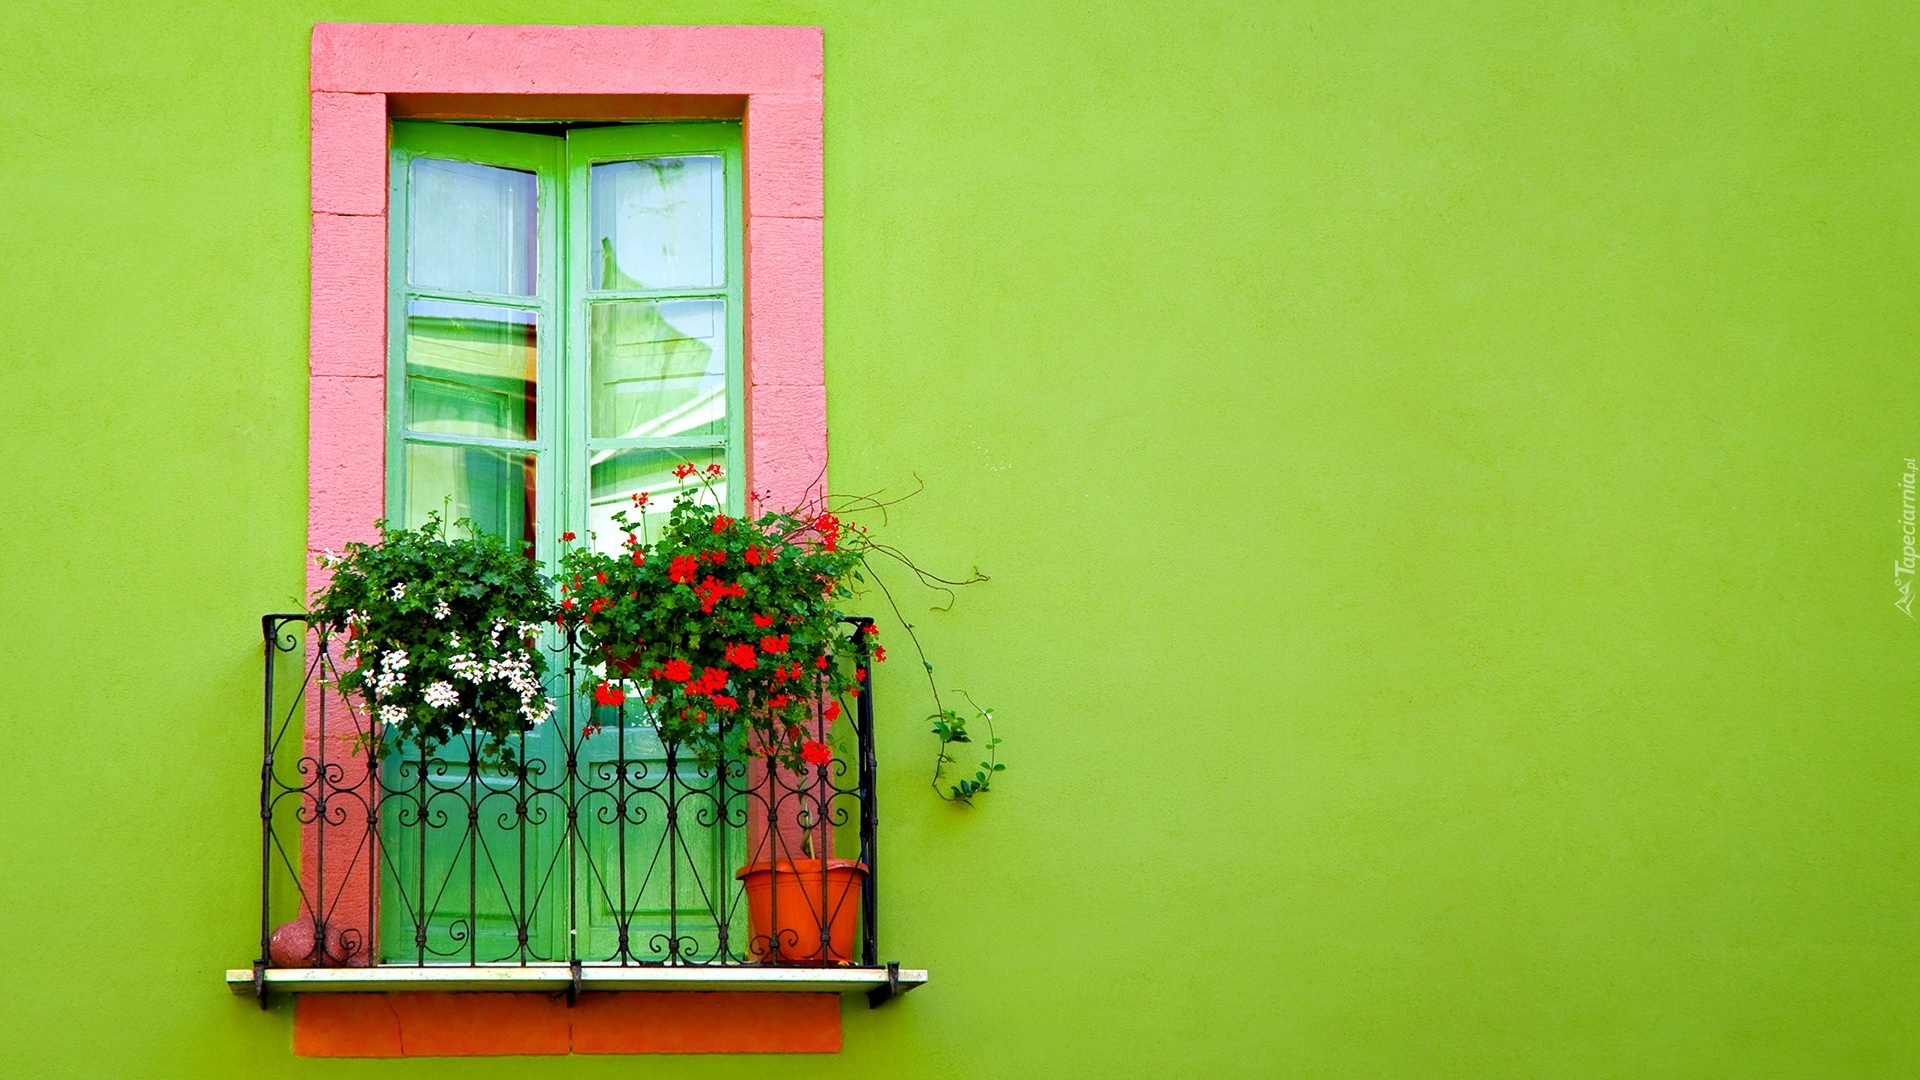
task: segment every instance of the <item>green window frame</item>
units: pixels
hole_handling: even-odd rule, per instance
[[[394,121],[390,157],[386,510],[388,520],[414,527],[448,495],[411,467],[414,454],[458,455],[465,464],[444,474],[471,477],[492,467],[509,502],[518,482],[519,503],[491,515],[496,525],[517,515],[537,558],[552,567],[563,533],[589,537],[597,477],[624,454],[677,455],[696,462],[717,456],[730,479],[744,476],[742,155],[739,124],[714,121],[560,127],[546,132],[466,124]],[[382,805],[382,910],[377,955],[382,963],[455,962],[465,958],[559,960],[573,954],[608,957],[618,949],[617,921],[604,893],[590,888],[539,906],[537,920],[517,925],[529,902],[508,886],[538,888],[574,843],[596,867],[641,866],[660,842],[657,830],[585,822],[572,833],[559,813],[519,827],[489,819],[478,835],[486,856],[461,847],[464,831],[432,828]],[[626,273],[604,239],[595,250],[595,169],[717,157],[720,227],[705,234],[721,270],[702,283],[652,287]],[[607,403],[620,390],[616,360],[621,347],[637,347],[643,364],[653,360],[660,388],[698,369],[702,388],[712,376],[710,344],[681,337],[654,305],[720,305],[724,419],[705,431],[638,435],[607,419]],[[710,951],[721,930],[683,882],[660,881],[635,872],[629,881],[635,933],[677,914],[679,931]],[[695,887],[732,891],[745,837],[738,828],[719,823],[675,838]],[[399,755],[386,764],[391,784],[510,786],[512,777],[451,744],[437,749],[430,781],[424,761],[409,775]],[[585,737],[577,747],[590,771],[623,760],[663,772],[665,751],[650,728]],[[465,203],[448,196],[426,214],[414,214],[415,165],[451,185],[503,177],[467,167],[511,171],[508,196]],[[551,723],[528,735],[523,752],[557,769],[569,751]],[[433,273],[416,272],[422,245],[454,246],[462,232],[482,256],[470,266],[437,250]],[[531,240],[532,250],[483,243],[487,229]],[[738,482],[723,487],[730,512],[740,512],[746,495]],[[423,941],[406,932],[415,916],[427,924]],[[468,921],[464,949],[449,928]],[[570,919],[580,939],[564,939]],[[446,235],[421,237],[428,225]]]
[[[410,473],[413,456],[462,455],[469,464],[489,462],[502,477],[530,466],[532,497],[521,496],[517,509],[537,558],[552,566],[562,533],[589,535],[596,482],[631,459],[648,454],[723,462],[729,479],[744,477],[744,265],[741,137],[737,122],[690,122],[557,126],[551,134],[472,124],[396,121],[391,125],[386,508],[388,520],[415,526],[445,495]],[[624,316],[629,324],[669,305],[695,306],[721,303],[726,417],[716,432],[649,434],[596,430],[596,333],[605,357],[610,324]],[[592,209],[596,167],[694,158],[719,159],[721,196],[716,255],[725,270],[705,284],[652,286],[617,275],[604,241],[595,251]],[[412,206],[414,165],[421,160],[507,169],[532,178],[535,250],[525,293],[414,282],[415,231],[422,226]],[[449,312],[505,313],[534,323],[533,406],[526,420],[531,435],[433,429],[413,414],[422,409],[421,386],[436,381],[409,369],[411,358],[436,331],[462,335],[461,344],[515,334],[504,317],[481,325],[503,329],[481,333]],[[464,386],[438,381],[438,393],[487,392],[471,375]],[[742,484],[732,481],[723,488],[731,512],[744,509]],[[499,389],[495,396],[512,402],[511,390]]]

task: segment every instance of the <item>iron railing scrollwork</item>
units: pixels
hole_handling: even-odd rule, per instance
[[[469,736],[432,750],[403,745],[377,760],[365,750],[373,728],[364,707],[336,691],[335,643],[301,614],[266,615],[261,789],[261,936],[255,983],[267,968],[384,965],[877,965],[876,767],[865,619],[846,618],[861,672],[854,706],[837,725],[820,715],[810,733],[836,749],[832,760],[795,773],[761,757],[699,762],[681,746],[662,741],[633,696],[618,709],[592,704],[583,691],[592,683],[571,632],[550,647],[555,714],[516,741],[510,765]]]

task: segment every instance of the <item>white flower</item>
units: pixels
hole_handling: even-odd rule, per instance
[[[447,708],[459,702],[459,694],[451,684],[445,681],[438,681],[427,687],[423,693],[423,697],[427,704],[435,708]]]
[[[372,679],[373,696],[377,699],[389,697],[395,689],[404,685],[406,681],[405,669],[410,661],[404,650],[394,650],[384,654],[381,658],[379,669]]]
[[[392,671],[382,671],[377,674],[373,681],[373,690],[375,698],[385,698],[391,696],[392,692],[405,684],[406,678],[404,672]]]
[[[390,594],[393,600],[397,602],[404,599],[406,591],[406,586],[404,582],[394,584]]]
[[[450,607],[448,603],[445,599],[441,599],[436,604],[433,610],[434,618],[442,621],[449,617],[450,613]]]
[[[397,725],[405,721],[408,712],[402,707],[397,705],[385,705],[380,708],[380,718],[383,723],[391,725]]]

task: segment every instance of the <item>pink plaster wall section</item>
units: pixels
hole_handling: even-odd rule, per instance
[[[752,482],[764,508],[799,508],[812,506],[824,488],[826,460],[825,441],[802,443],[786,434],[794,428],[811,422],[825,412],[825,390],[821,386],[755,384],[748,389],[752,402],[752,420],[747,451],[752,461]]]
[[[819,219],[823,216],[823,102],[819,94],[806,95],[756,95],[749,98],[743,133],[746,156],[763,164],[752,172],[747,208],[750,217],[787,217]]]
[[[386,162],[387,105],[385,95],[320,92],[311,95],[311,208],[314,213],[379,216],[385,214],[387,193]]]
[[[748,239],[746,256],[750,288],[747,294],[747,319],[753,363],[748,376],[754,384],[821,385],[823,363],[822,268],[818,260],[806,257],[822,248],[822,221],[818,218],[761,218],[755,219]]]
[[[309,775],[311,820],[303,829],[301,852],[302,909],[294,917],[316,923],[314,942],[326,942],[315,966],[371,966],[377,913],[379,847],[370,809],[378,807],[376,765],[357,744],[356,735],[367,729],[367,718],[338,693],[316,687],[306,695],[303,755],[314,764]],[[318,648],[318,634],[308,634],[309,656]],[[322,819],[329,822],[323,834],[318,825]]]
[[[387,218],[383,215],[349,215],[317,213],[312,215],[310,319],[310,373],[318,375],[384,379]]]
[[[770,26],[551,26],[372,24],[316,24],[312,42],[311,90],[349,93],[638,94],[709,95],[818,94],[822,77],[821,31],[816,27]]]
[[[384,512],[387,224],[387,94],[745,96],[747,480],[770,507],[801,506],[824,494],[827,453],[822,282],[823,54],[820,28],[764,26],[495,26],[325,23],[314,26],[311,56],[312,209],[308,586],[318,589],[326,579],[310,555],[374,537],[373,523]],[[332,899],[331,926],[358,929],[371,941],[374,890],[335,877],[354,865],[364,875],[377,858],[370,836],[348,829],[330,833],[324,882],[314,868],[315,838],[308,837],[304,876],[309,893]],[[316,701],[309,710],[308,754],[320,751]]]

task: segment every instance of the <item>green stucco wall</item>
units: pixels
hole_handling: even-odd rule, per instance
[[[827,28],[828,371],[836,489],[927,487],[886,534],[933,565],[991,573],[951,614],[919,617],[946,677],[1002,709],[1012,772],[978,810],[954,811],[920,787],[929,747],[911,669],[882,673],[886,950],[935,980],[895,1008],[847,1007],[843,1056],[754,1061],[763,1076],[1907,1077],[1920,1061],[1915,786],[1918,624],[1893,608],[1901,459],[1920,453],[1915,271],[1920,268],[1920,9],[1904,4],[1500,4],[715,2],[9,3],[0,6],[0,719],[0,1072],[10,1077],[740,1076],[737,1058],[319,1062],[291,1058],[289,1009],[262,1014],[219,980],[255,954],[258,614],[294,602],[305,522],[306,40],[312,21],[790,22]]]

